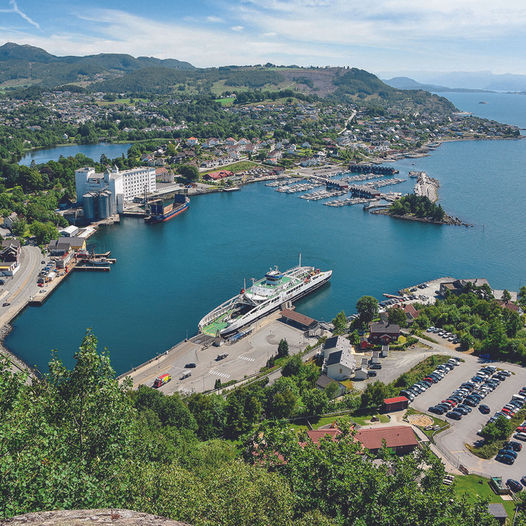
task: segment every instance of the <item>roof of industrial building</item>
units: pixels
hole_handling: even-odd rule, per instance
[[[306,327],[308,327],[316,323],[316,320],[300,313],[289,309],[283,309],[281,312],[281,316],[286,319],[293,321]]]
[[[502,503],[490,503],[488,506],[488,510],[490,514],[494,517],[498,519],[507,519],[508,517],[506,510]]]
[[[361,428],[356,434],[356,439],[364,445],[368,449],[372,450],[381,449],[384,440],[387,448],[393,448],[407,446],[415,446],[419,444],[414,433],[410,426],[390,426],[388,427],[379,427],[367,429]]]

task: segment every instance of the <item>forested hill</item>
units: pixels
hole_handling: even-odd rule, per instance
[[[37,86],[41,88],[51,88],[66,84],[75,84],[83,89],[113,93],[151,94],[212,95],[220,96],[226,93],[241,93],[248,90],[279,91],[288,91],[345,102],[397,103],[411,111],[418,111],[423,108],[454,111],[453,105],[447,100],[423,91],[403,91],[387,85],[374,75],[362,69],[343,67],[321,67],[275,66],[269,63],[263,66],[229,66],[214,68],[195,68],[191,64],[172,59],[161,60],[149,57],[135,58],[129,55],[115,54],[104,54],[82,57],[56,57],[39,48],[8,43],[0,47],[0,88]]]
[[[36,84],[46,87],[53,87],[63,84],[77,82],[91,82],[95,80],[120,76],[128,72],[148,67],[156,66],[169,69],[194,69],[190,63],[172,59],[163,60],[151,57],[140,57],[136,58],[126,54],[102,54],[86,56],[68,56],[60,57],[53,55],[38,47],[13,43],[6,43],[0,47],[0,85],[8,85],[19,86]]]

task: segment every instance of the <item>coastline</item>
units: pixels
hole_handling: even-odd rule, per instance
[[[383,215],[397,219],[431,224],[438,225],[442,225],[463,226],[468,228],[475,226],[464,222],[458,218],[447,215],[443,221],[437,221],[427,218],[421,218],[414,216],[389,214],[388,209],[378,209],[370,211],[370,214]]]

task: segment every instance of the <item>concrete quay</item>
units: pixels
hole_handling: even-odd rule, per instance
[[[241,381],[255,375],[263,367],[271,356],[276,355],[279,342],[283,337],[288,342],[290,355],[298,353],[317,342],[317,338],[307,338],[303,332],[278,320],[279,313],[275,313],[257,323],[251,334],[233,344],[224,344],[219,347],[212,345],[213,338],[201,334],[179,343],[164,353],[120,376],[119,380],[130,377],[133,383],[133,388],[143,385],[152,386],[156,377],[166,373],[172,375],[172,381],[159,389],[165,394],[179,393],[186,394],[213,390],[217,379],[224,383],[233,380]],[[216,360],[217,355],[228,354],[223,360]],[[185,364],[195,363],[195,368],[186,368]],[[192,373],[188,378],[182,379],[185,373]]]

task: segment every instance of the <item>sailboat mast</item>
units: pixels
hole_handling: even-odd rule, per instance
[[[297,266],[301,267],[301,251],[299,254],[299,265]]]

